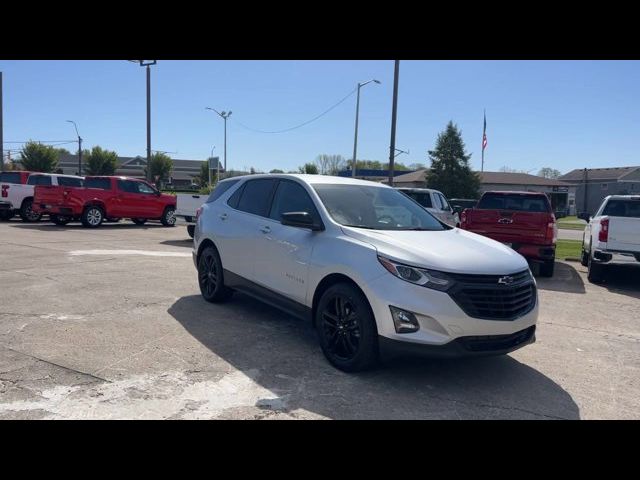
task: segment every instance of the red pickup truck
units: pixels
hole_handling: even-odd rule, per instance
[[[553,276],[557,235],[557,225],[549,199],[544,193],[530,192],[500,191],[490,191],[483,194],[476,207],[463,210],[460,219],[460,228],[494,239],[511,247],[531,262],[540,264],[540,275],[547,277]]]
[[[96,228],[106,219],[130,218],[133,222],[140,225],[151,219],[160,221],[164,226],[174,226],[175,218],[176,196],[163,194],[150,184],[142,180],[127,177],[105,176],[90,176],[85,178],[83,187],[57,186],[36,186],[33,205],[34,211],[50,215],[51,220],[58,225],[64,225],[73,220],[79,219],[85,227]]]

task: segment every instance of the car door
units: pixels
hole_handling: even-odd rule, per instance
[[[146,183],[141,181],[137,181],[136,184],[138,196],[138,204],[140,208],[140,211],[144,213],[140,218],[160,218],[163,212],[164,206],[159,195],[157,195],[156,190]]]
[[[443,206],[439,195],[435,192],[429,192],[432,200],[432,208],[427,209],[435,216],[440,220],[444,222],[445,220],[443,213]]]
[[[109,215],[116,217],[135,218],[145,218],[141,213],[139,203],[139,196],[137,182],[132,180],[118,179],[117,182],[117,190],[116,200],[113,210],[109,212]]]
[[[257,251],[254,274],[254,281],[258,284],[299,303],[304,305],[306,299],[309,262],[317,236],[322,233],[303,228],[282,225],[281,220],[282,213],[291,212],[308,212],[318,224],[320,217],[311,197],[303,186],[294,180],[283,179],[278,182],[274,195],[268,219],[263,220],[260,228],[261,236],[257,244]]]
[[[212,220],[215,240],[219,248],[223,268],[246,280],[253,281],[255,263],[265,253],[259,249],[263,246],[263,233],[265,221],[269,221],[268,217],[272,195],[278,179],[263,178],[246,181],[232,194],[226,204],[217,209]]]
[[[441,206],[441,210],[442,220],[447,224],[455,226],[456,222],[452,209],[445,197],[440,193],[436,193],[440,200]]]

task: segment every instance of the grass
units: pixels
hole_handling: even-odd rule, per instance
[[[564,229],[579,230],[584,230],[586,223],[580,220],[575,216],[568,216],[557,220],[558,228]]]
[[[556,249],[556,258],[562,260],[563,260],[569,257],[576,258],[581,258],[581,252],[582,242],[578,240],[561,240],[557,240]]]

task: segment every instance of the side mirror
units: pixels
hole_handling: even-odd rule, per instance
[[[311,229],[309,230],[316,231],[323,230],[322,225],[315,223],[313,217],[307,212],[287,212],[281,214],[281,222],[283,225],[301,228]]]
[[[453,213],[457,213],[460,214],[462,210],[463,209],[459,206],[455,206],[452,208],[453,212]]]

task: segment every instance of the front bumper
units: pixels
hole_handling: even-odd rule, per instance
[[[499,320],[475,318],[467,315],[448,293],[438,291],[404,281],[386,273],[375,280],[365,283],[362,287],[371,305],[376,321],[378,333],[383,339],[414,345],[406,348],[423,348],[427,350],[439,347],[458,354],[468,354],[459,350],[456,344],[446,345],[460,338],[471,337],[513,335],[537,324],[539,303],[536,289],[535,305],[526,313],[512,320]],[[396,333],[390,309],[390,305],[411,312],[416,316],[420,327],[418,331],[410,333]],[[514,345],[514,349],[526,345],[527,341]]]

